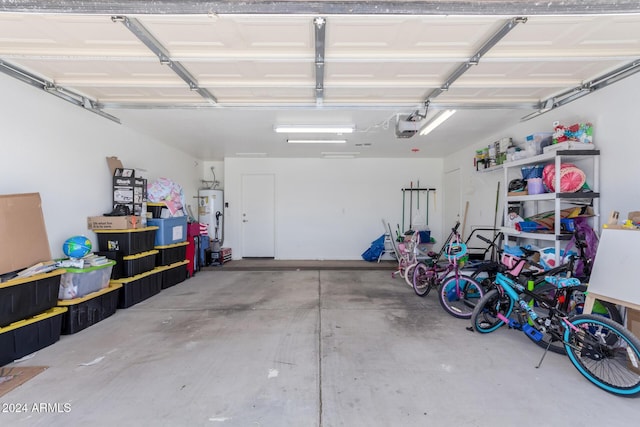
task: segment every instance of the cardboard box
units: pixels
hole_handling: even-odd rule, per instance
[[[635,223],[640,223],[640,211],[630,211],[628,215],[628,219]]]
[[[120,230],[142,228],[142,218],[139,216],[95,216],[87,218],[87,228],[91,230],[98,230],[109,229]]]
[[[29,267],[40,262],[52,260],[41,204],[41,199],[39,193],[25,193],[27,194],[0,195],[0,275]]]

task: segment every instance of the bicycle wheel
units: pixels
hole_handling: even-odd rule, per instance
[[[481,333],[489,333],[494,331],[506,323],[502,320],[509,317],[514,307],[514,302],[507,294],[496,289],[493,289],[488,292],[480,299],[475,307],[471,316],[471,322],[474,330]]]
[[[424,263],[420,261],[415,267],[413,272],[413,276],[412,285],[414,290],[417,295],[422,296],[426,296],[430,291],[434,284],[435,278],[435,273],[432,268],[431,268]]]
[[[406,268],[408,265],[408,261],[405,257],[401,256],[398,262],[398,270],[397,270],[391,274],[393,279],[394,278],[399,275],[404,278],[406,272]]]
[[[620,396],[631,396],[640,393],[640,340],[624,327],[605,317],[596,315],[582,314],[569,319],[571,326],[566,329],[564,333],[565,348],[570,360],[582,375],[599,388]]]
[[[444,310],[451,315],[457,318],[469,319],[471,316],[475,307],[484,294],[483,288],[477,281],[466,275],[459,275],[446,278],[440,287],[438,295],[441,304]]]
[[[413,276],[415,268],[418,263],[416,263],[418,262],[410,264],[405,270],[404,277],[406,283],[411,287],[413,287]]]
[[[569,299],[567,314],[569,318],[582,313],[585,297],[586,286],[582,285],[570,289],[567,296],[563,297]],[[611,319],[617,323],[622,324],[622,318],[620,312],[614,304],[605,301],[597,300],[594,306],[594,313]],[[553,339],[551,334],[548,332],[543,332],[543,336],[541,340],[536,340],[528,334],[526,334],[535,344],[543,348],[547,348],[551,351],[558,354],[566,354],[565,347],[562,341],[557,339]],[[534,294],[544,296],[550,299],[556,299],[556,294],[559,290],[555,285],[545,282],[537,286],[533,291]],[[539,317],[544,319],[549,317],[549,310],[543,308],[534,303],[532,307]],[[523,299],[528,302],[532,299],[525,295]],[[596,308],[598,312],[595,313]]]

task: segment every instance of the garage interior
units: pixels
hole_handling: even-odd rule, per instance
[[[630,1],[565,1],[561,2],[463,1],[279,1],[57,1],[16,1],[0,3],[0,113],[4,119],[1,194],[40,193],[51,257],[63,257],[62,244],[71,235],[86,234],[97,248],[96,235],[86,228],[87,217],[111,211],[111,176],[104,157],[115,156],[151,181],[167,176],[183,187],[186,204],[196,210],[199,188],[224,189],[224,246],[234,249],[230,266],[255,258],[291,265],[276,269],[206,267],[186,281],[36,353],[33,358],[11,366],[48,366],[45,371],[0,398],[0,402],[71,403],[68,413],[2,413],[0,420],[19,425],[95,424],[236,425],[530,425],[567,424],[577,418],[557,396],[570,396],[594,409],[586,415],[594,422],[631,426],[635,416],[635,400],[615,397],[590,386],[562,355],[547,355],[541,369],[535,369],[542,353],[523,336],[505,329],[485,337],[465,330],[469,322],[446,315],[432,295],[419,299],[407,285],[390,277],[393,261],[346,270],[330,267],[333,262],[357,262],[372,241],[387,231],[383,223],[408,225],[403,188],[423,185],[436,190],[421,195],[436,249],[456,220],[464,221],[463,234],[501,222],[506,185],[501,167],[478,172],[473,163],[476,152],[505,137],[522,146],[528,134],[554,131],[553,124],[593,123],[595,147],[600,150],[600,225],[614,212],[638,211],[635,123],[640,85],[640,6]],[[269,198],[271,213],[267,229],[254,229],[245,209],[257,192]],[[429,134],[421,134],[433,121],[456,110]],[[334,133],[306,132],[311,128],[343,127]],[[277,126],[298,127],[281,133]]]

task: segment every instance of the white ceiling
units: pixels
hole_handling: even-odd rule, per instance
[[[521,4],[524,14],[506,14],[514,2],[474,2],[476,9],[459,9],[460,2],[421,2],[443,6],[429,13],[409,8],[417,2],[398,2],[398,13],[370,13],[375,2],[313,2],[317,13],[304,13],[305,2],[280,2],[261,13],[257,3],[266,8],[267,2],[244,2],[254,6],[250,13],[235,6],[239,13],[215,13],[232,7],[230,2],[185,2],[189,7],[218,5],[219,9],[186,14],[190,9],[178,9],[177,2],[131,2],[147,12],[125,8],[121,2],[53,1],[49,10],[34,2],[17,1],[0,6],[0,71],[29,80],[87,109],[112,115],[122,123],[207,161],[251,153],[264,153],[269,157],[320,157],[322,152],[355,152],[357,157],[443,156],[488,137],[546,105],[565,102],[579,87],[600,88],[600,78],[640,60],[640,14],[625,2],[575,2],[574,12],[591,5],[588,15],[567,15],[565,10],[546,9],[547,13]],[[285,139],[303,136],[273,133],[274,124],[354,124],[357,130],[342,145],[288,145]],[[444,108],[456,108],[458,112],[429,136],[396,137],[396,123],[413,113],[419,126]],[[145,44],[139,35],[150,34],[155,45]],[[342,13],[345,4],[364,13]],[[617,9],[619,14],[598,14],[592,12]],[[322,25],[313,24],[316,17],[323,17]],[[185,72],[192,81],[192,89],[185,80]]]

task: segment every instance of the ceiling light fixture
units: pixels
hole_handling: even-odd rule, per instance
[[[431,120],[421,129],[419,135],[424,136],[430,133],[453,115],[457,110],[444,110],[437,115]]]
[[[239,152],[234,154],[237,156],[248,157],[264,157],[268,154],[267,153],[261,152]]]
[[[343,144],[347,142],[345,139],[288,139],[287,142],[291,144]]]
[[[274,131],[278,133],[337,133],[335,134],[354,133],[354,126],[350,125],[327,126],[289,125],[274,125]]]
[[[355,155],[346,154],[343,154],[339,155],[326,155],[322,157],[325,159],[352,159],[356,157]]]
[[[323,152],[322,151],[321,156],[326,159],[337,159],[354,158],[361,153],[359,152]]]

